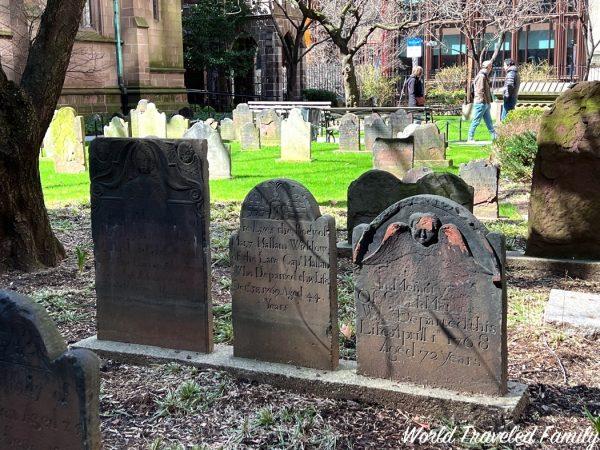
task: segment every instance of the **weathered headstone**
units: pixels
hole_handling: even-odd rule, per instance
[[[78,116],[75,110],[70,107],[63,107],[56,111],[44,139],[44,149],[47,156],[52,157],[55,163],[55,169],[57,173],[75,173],[84,172],[87,166],[85,146],[85,127],[82,116]]]
[[[237,105],[233,112],[233,120],[236,139],[239,140],[241,139],[242,131],[243,127],[248,123],[253,123],[253,114],[249,107],[246,103],[242,103]]]
[[[299,109],[292,109],[288,118],[283,120],[281,128],[281,161],[311,161],[311,123],[304,120],[302,113]]]
[[[412,134],[414,140],[415,154],[415,166],[446,167],[451,166],[451,161],[446,160],[446,144],[444,134],[440,133],[435,123],[428,123],[417,126],[414,130]]]
[[[11,291],[0,291],[0,418],[0,449],[83,449],[100,450],[99,401],[100,382],[99,377],[99,359],[88,349],[67,350],[67,346],[46,311],[32,300]]]
[[[170,139],[178,139],[182,138],[189,127],[189,120],[180,115],[174,115],[169,121],[167,125],[166,136]]]
[[[490,218],[494,219],[498,218],[498,195],[500,171],[499,167],[487,160],[473,160],[468,163],[460,165],[459,174],[462,179],[470,186],[474,187],[474,215],[480,218]]]
[[[386,124],[379,114],[375,113],[368,116],[364,119],[364,133],[365,147],[366,151],[372,152],[375,141],[378,138],[391,138],[392,136],[391,128]]]
[[[230,252],[232,264],[232,316],[234,332],[234,356],[332,370],[338,366],[338,339],[335,222],[332,216],[322,216],[316,201],[310,192],[300,184],[291,180],[277,179],[261,183],[248,194],[242,206],[239,231],[231,237]]]
[[[260,138],[261,146],[279,146],[281,143],[281,118],[274,109],[268,109],[260,112],[257,118],[260,134]]]
[[[207,147],[205,141],[142,139],[100,139],[92,141],[90,162],[92,235],[94,243],[96,278],[98,339],[149,345],[172,349],[208,352],[212,351],[212,321],[210,283],[209,202]]]
[[[399,202],[389,208],[369,225],[360,225],[355,231],[354,261],[357,265],[355,297],[357,314],[356,337],[358,372],[363,375],[446,388],[451,390],[503,396],[507,391],[506,293],[504,267],[505,249],[503,236],[489,232],[472,214],[455,202],[436,196],[414,196]]]
[[[401,178],[413,167],[414,154],[412,138],[405,139],[393,138],[377,138],[372,148],[373,156],[373,168],[387,171]]]
[[[529,233],[526,254],[539,257],[600,260],[600,155],[600,115],[599,111],[600,81],[578,83],[559,97],[552,108],[543,116],[538,137],[538,151],[534,165],[529,210]]]
[[[209,179],[218,179],[231,178],[231,158],[229,149],[225,147],[221,139],[219,132],[203,122],[198,122],[185,132],[183,139],[191,139],[206,140],[208,148],[207,153],[207,158],[209,166]]]
[[[433,172],[432,168],[426,167],[421,167],[419,168],[414,168],[408,171],[405,175],[402,180],[405,183],[415,183],[425,176]]]
[[[167,127],[166,114],[158,111],[154,103],[147,102],[140,105],[134,110],[130,110],[131,132],[131,136],[139,138],[150,137],[167,138]]]
[[[233,120],[228,118],[224,118],[220,124],[220,128],[221,138],[226,141],[231,141],[235,140],[235,130]]]
[[[600,295],[596,294],[551,289],[549,300],[545,307],[544,318],[545,322],[560,326],[564,326],[575,331],[580,332],[590,337],[594,337],[600,334]]]
[[[371,170],[364,173],[350,184],[347,191],[347,217],[348,243],[352,245],[352,234],[355,227],[360,224],[369,223],[388,207],[405,198],[416,195],[416,184],[407,184],[401,181],[389,172],[380,170]]]
[[[396,137],[398,133],[403,132],[408,125],[412,124],[413,119],[412,114],[407,114],[405,110],[400,109],[390,114],[388,122],[391,129],[392,136]]]
[[[356,115],[351,113],[347,113],[340,119],[339,126],[339,151],[344,152],[356,152],[360,151],[360,118]]]
[[[124,120],[119,117],[115,116],[110,121],[109,125],[104,126],[104,137],[129,137],[129,133],[128,124]]]
[[[464,207],[471,212],[473,211],[474,197],[474,188],[470,186],[463,180],[459,177],[453,174],[447,173],[430,173],[417,181],[417,193],[421,194],[438,195],[452,200]]]
[[[245,151],[249,151],[260,150],[261,145],[259,131],[253,123],[250,122],[243,125],[241,132],[240,138],[240,142],[241,150]]]

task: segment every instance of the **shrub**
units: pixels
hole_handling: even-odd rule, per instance
[[[372,98],[376,100],[376,106],[390,106],[395,103],[395,99],[399,77],[386,77],[376,68],[370,65],[363,65],[358,67],[358,80],[361,92],[361,97],[364,99]]]
[[[464,91],[467,75],[467,69],[465,65],[461,65],[459,66],[455,65],[442,68],[435,75],[434,81],[436,89],[442,91]]]
[[[463,103],[466,95],[463,90],[446,91],[437,87],[432,89],[428,89],[426,93],[427,102],[430,104],[459,105]]]
[[[503,175],[512,181],[531,182],[533,166],[537,152],[537,139],[543,110],[538,108],[523,108],[511,111],[503,123],[497,127],[497,138],[493,146],[494,157],[500,165]]]
[[[338,107],[338,97],[335,92],[322,89],[304,89],[302,92],[305,101],[330,101],[333,107]]]
[[[526,63],[519,66],[519,72],[520,78],[522,83],[530,81],[549,81],[555,78],[554,75],[554,68],[546,61],[539,63]]]

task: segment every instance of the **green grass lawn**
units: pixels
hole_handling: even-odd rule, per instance
[[[280,154],[279,147],[264,148],[258,151],[240,151],[239,144],[234,142],[232,146],[232,166],[233,178],[229,180],[210,180],[210,193],[212,201],[241,201],[253,187],[262,181],[279,177],[293,179],[305,185],[322,205],[332,202],[345,205],[348,185],[363,173],[372,168],[371,154],[337,153],[338,144],[313,143],[313,161],[309,163],[278,162]],[[54,170],[54,164],[50,159],[42,158],[40,167],[46,202],[48,206],[54,206],[89,202],[89,174],[57,174]],[[458,117],[441,117],[435,119],[441,130],[445,131],[445,123],[450,122],[449,132],[450,142],[447,157],[453,160],[453,166],[445,170],[457,174],[459,164],[472,160],[489,156],[490,149],[485,146],[468,146],[455,142],[458,138]],[[476,138],[482,140],[488,140],[489,136],[484,126],[480,125]]]

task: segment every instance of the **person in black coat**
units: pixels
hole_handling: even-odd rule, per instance
[[[408,99],[408,107],[419,107],[425,105],[424,88],[422,78],[423,72],[423,68],[419,66],[415,66],[412,71],[411,76],[407,79],[406,84],[406,88]]]

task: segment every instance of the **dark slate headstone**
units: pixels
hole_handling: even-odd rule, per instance
[[[100,448],[99,405],[99,359],[88,349],[67,350],[66,344],[45,310],[30,299],[10,291],[0,291],[0,449],[70,449],[95,450]]]
[[[405,139],[395,138],[385,139],[387,138],[377,138],[373,146],[373,168],[388,171],[401,179],[413,166],[414,156],[413,139],[410,137]]]
[[[385,211],[369,225],[362,225],[355,229],[354,261],[357,265],[355,296],[357,319],[356,327],[358,372],[363,375],[446,388],[451,390],[503,396],[507,391],[506,293],[504,267],[505,249],[503,236],[491,233],[468,211],[456,203],[438,196],[414,196],[399,202]]]
[[[95,139],[91,146],[91,194],[92,220],[96,273],[98,339],[150,345],[166,348],[204,352],[212,352],[212,321],[210,285],[209,198],[207,153],[206,141],[192,140],[119,139]]]
[[[417,194],[423,194],[438,195],[452,200],[458,203],[470,211],[473,212],[474,194],[474,188],[470,186],[463,180],[459,177],[453,174],[447,173],[431,173],[423,177],[417,181]]]
[[[300,184],[291,180],[275,179],[259,184],[248,195],[242,205],[240,228],[231,238],[230,251],[232,266],[232,311],[235,356],[329,370],[336,368],[339,356],[337,309],[337,257],[335,220],[330,216],[322,216],[316,201],[310,192]]]
[[[347,203],[348,213],[347,217],[348,239],[348,243],[352,245],[352,234],[355,227],[360,224],[368,224],[387,208],[397,202],[405,198],[416,195],[416,184],[407,184],[401,181],[389,172],[380,170],[371,170],[363,174],[349,185],[347,193]]]
[[[405,183],[415,183],[425,176],[433,172],[432,168],[426,167],[420,167],[418,168],[414,168],[408,171],[405,175],[402,180]]]
[[[460,177],[470,186],[474,187],[474,213],[477,217],[494,219],[498,218],[498,197],[500,170],[498,166],[487,160],[473,160],[466,164],[461,164],[459,171]]]
[[[360,151],[360,120],[356,114],[348,113],[341,118],[339,126],[339,151],[346,152],[356,152]]]
[[[379,114],[374,113],[364,118],[364,131],[365,147],[366,151],[372,152],[375,141],[378,138],[391,138],[392,136],[391,129],[384,121]]]
[[[391,113],[389,117],[389,124],[392,133],[392,137],[397,137],[398,133],[403,132],[407,126],[411,124],[413,120],[412,114],[407,114],[405,110],[400,109],[395,112]]]

